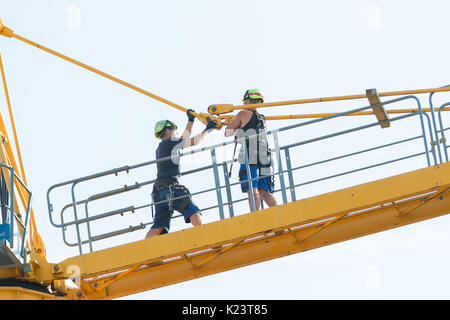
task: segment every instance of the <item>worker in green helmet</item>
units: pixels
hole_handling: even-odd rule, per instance
[[[239,178],[241,182],[241,189],[243,193],[248,193],[249,199],[250,210],[252,210],[252,206],[249,186],[246,167],[246,159],[248,160],[251,178],[257,178],[251,181],[253,190],[255,210],[260,210],[260,200],[264,201],[269,207],[277,205],[277,202],[273,195],[274,181],[272,170],[272,158],[265,133],[266,129],[265,119],[263,115],[257,112],[256,108],[249,108],[240,111],[232,122],[226,127],[225,136],[230,136],[234,135],[238,138],[245,137],[246,149],[246,155],[242,146],[237,159],[240,163]],[[251,89],[246,91],[242,100],[245,105],[255,105],[260,103],[264,103],[264,97],[258,89]]]
[[[155,206],[155,213],[153,225],[145,237],[150,238],[157,235],[168,233],[170,229],[170,221],[174,210],[178,211],[184,216],[185,222],[197,226],[202,224],[201,214],[200,209],[196,206],[192,200],[188,189],[183,185],[179,184],[178,179],[180,175],[180,171],[179,160],[176,156],[175,151],[201,143],[209,132],[216,128],[216,124],[213,120],[208,123],[204,131],[192,138],[191,133],[195,117],[193,109],[189,109],[187,112],[188,121],[186,127],[181,136],[177,131],[177,127],[174,122],[167,120],[158,121],[155,125],[155,137],[161,140],[156,151],[156,160],[164,158],[171,157],[170,159],[161,161],[157,163],[157,178],[154,184],[152,195]]]

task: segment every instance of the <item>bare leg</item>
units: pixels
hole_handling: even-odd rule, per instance
[[[147,233],[145,238],[147,239],[161,234],[163,230],[163,228],[152,228],[154,229],[150,229],[148,233]]]
[[[253,188],[253,194],[254,198],[255,208],[256,211],[260,210],[260,200],[259,193],[257,188]],[[252,210],[252,204],[250,194],[250,189],[247,190],[248,195],[248,199],[251,212]]]
[[[276,200],[273,195],[265,190],[261,189],[259,189],[259,194],[260,198],[270,207],[278,205],[277,204]]]
[[[199,212],[192,214],[190,217],[190,221],[193,226],[197,226],[202,225],[202,220],[200,212]]]

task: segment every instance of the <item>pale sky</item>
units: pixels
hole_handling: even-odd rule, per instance
[[[448,39],[450,3],[446,1],[234,1],[132,1],[0,0],[0,16],[4,24],[20,35],[108,73],[185,107],[206,113],[208,105],[222,103],[239,104],[246,89],[259,88],[269,102],[364,93],[367,88],[377,88],[378,92],[439,87],[449,84]],[[152,160],[158,143],[153,134],[154,123],[161,119],[172,119],[182,128],[188,118],[179,111],[16,40],[1,37],[0,45],[27,177],[34,198],[33,203],[39,231],[46,245],[48,261],[55,263],[78,254],[78,248],[69,248],[62,242],[61,230],[50,225],[46,199],[47,190],[54,184],[105,170]],[[154,290],[126,297],[132,299],[448,299],[450,260],[448,256],[450,217],[446,216],[409,226]],[[298,165],[314,162],[357,148],[364,149],[376,139],[403,138],[417,129],[417,119],[411,123],[348,140],[342,138],[331,143],[300,150],[293,157]],[[373,171],[320,185],[298,188],[299,199],[426,166],[425,159],[395,165],[384,171]],[[367,101],[264,109],[265,115],[278,115],[342,111],[367,105]],[[351,117],[326,128],[317,126],[280,136],[282,145],[359,125],[367,121]],[[127,215],[118,220],[122,228],[150,219],[148,210],[129,221]],[[143,239],[148,228],[117,239],[124,243]],[[182,183],[196,191],[204,186],[194,178],[186,176]],[[154,168],[140,171],[135,181],[154,179]],[[268,121],[268,128],[273,130],[297,122],[291,121]],[[204,145],[219,142],[224,131],[212,134]],[[448,101],[449,94],[440,94],[435,97],[436,106]],[[305,171],[298,179],[314,179],[319,172]],[[8,118],[3,93],[0,106],[5,123]],[[209,211],[205,216],[206,221],[218,220],[218,213]],[[359,165],[354,163],[344,163],[337,169],[348,170]],[[182,163],[184,169],[193,169],[201,163]],[[197,121],[194,127],[195,133],[201,132],[204,126]],[[420,97],[423,108],[428,106],[427,94]],[[94,244],[95,249],[110,246],[113,242]],[[329,167],[320,172],[332,174],[336,168]],[[148,201],[151,194],[144,192],[140,199]],[[201,196],[196,199],[201,206],[207,205]],[[240,208],[242,215],[248,209],[245,202]],[[84,196],[97,188],[88,186]],[[229,159],[232,148],[221,156]],[[368,165],[370,159],[362,159],[361,165]],[[94,231],[105,232],[111,231],[103,227]],[[244,196],[236,189],[235,198]],[[399,149],[390,150],[395,158]],[[114,187],[103,184],[104,191]],[[76,240],[72,231],[70,241]],[[237,170],[232,179],[237,180]]]

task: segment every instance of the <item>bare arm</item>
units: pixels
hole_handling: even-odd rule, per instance
[[[200,144],[205,138],[209,131],[210,131],[216,128],[217,124],[215,121],[209,121],[205,129],[205,130],[198,134],[194,137],[193,138],[187,137],[184,140],[184,147],[188,147]]]
[[[235,134],[237,130],[245,126],[250,120],[253,114],[250,110],[241,110],[236,116],[234,120],[226,127],[225,134],[226,137],[231,136]]]
[[[234,133],[237,129],[241,128],[242,118],[242,114],[240,113],[238,113],[233,121],[226,127],[225,132],[225,137],[228,137],[234,135]]]
[[[182,139],[188,140],[190,138],[192,130],[193,125],[193,121],[188,121],[184,131],[183,132],[181,136]]]
[[[205,138],[207,134],[207,131],[202,131],[202,132],[191,138],[189,137],[184,140],[184,147],[186,148],[192,146],[194,146],[200,144]]]

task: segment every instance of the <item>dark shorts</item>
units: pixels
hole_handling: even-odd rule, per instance
[[[172,211],[169,202],[165,202],[160,204],[155,204],[155,213],[154,222],[151,229],[159,228],[163,228],[162,234],[169,232],[170,228],[170,223],[174,210],[178,211],[182,214],[184,218],[186,223],[190,223],[190,216],[201,211],[190,199],[190,197],[186,197],[184,198],[176,199],[171,201]],[[154,191],[153,196],[154,203],[161,201],[168,200],[169,191],[169,187],[164,187]],[[175,185],[173,188],[173,193],[172,198],[175,198],[190,195],[189,190],[181,185]]]
[[[271,193],[273,192],[273,186],[272,177],[260,174],[258,166],[254,165],[249,165],[250,169],[251,178],[262,177],[262,178],[251,181],[253,188],[261,189]],[[248,179],[247,175],[246,166],[245,164],[241,164],[239,172],[240,172],[239,178],[240,177],[239,181],[241,181],[241,189],[244,194],[249,188],[249,184],[246,180]]]

